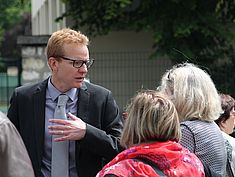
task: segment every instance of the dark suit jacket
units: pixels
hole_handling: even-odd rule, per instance
[[[77,172],[79,177],[94,177],[97,172],[102,168],[103,160],[106,159],[106,162],[112,159],[121,149],[119,145],[118,140],[123,125],[118,107],[110,91],[100,86],[84,82],[82,87],[80,89],[78,100],[78,114],[77,116],[87,123],[87,129],[85,137],[82,140],[76,141],[76,153],[75,151]],[[10,102],[11,103],[8,112],[8,116],[20,133],[25,144],[32,162],[36,177],[42,176],[41,171],[41,163],[43,154],[44,138],[44,134],[45,130],[44,126],[45,122],[45,98],[48,79],[40,83],[32,85],[26,85],[15,89]]]

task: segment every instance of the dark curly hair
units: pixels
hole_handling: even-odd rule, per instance
[[[227,94],[220,94],[221,104],[222,109],[223,111],[217,120],[214,121],[219,125],[220,122],[223,122],[227,120],[228,118],[229,120],[231,110],[234,109],[235,103],[235,102],[234,98]]]

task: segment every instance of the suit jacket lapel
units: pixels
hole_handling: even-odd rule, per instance
[[[87,88],[85,82],[84,82],[80,89],[79,95],[78,98],[78,111],[77,109],[78,114],[77,114],[79,118],[80,118],[84,121],[87,122],[88,120],[88,109],[90,94],[87,90]]]
[[[33,96],[33,100],[34,118],[34,125],[36,138],[37,148],[37,152],[39,163],[39,164],[41,163],[44,143],[45,122],[45,112],[46,94],[46,90],[48,79],[39,84]]]

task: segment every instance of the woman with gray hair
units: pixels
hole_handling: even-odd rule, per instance
[[[181,144],[192,152],[196,154],[203,163],[206,168],[207,166],[211,173],[215,173],[221,176],[226,176],[226,150],[223,137],[219,128],[213,120],[217,119],[222,111],[220,103],[220,99],[214,84],[211,78],[206,72],[195,65],[190,63],[183,63],[185,64],[176,65],[162,76],[160,90],[168,95],[173,102],[177,110],[181,124],[182,137],[180,141]]]
[[[178,115],[173,103],[168,99],[166,95],[161,94],[156,91],[152,91],[143,91],[137,94],[131,101],[127,109],[127,118],[125,121],[123,132],[122,132],[120,141],[121,145],[127,149],[119,154],[98,173],[96,177],[143,177],[141,176],[156,177],[162,176],[175,177],[189,176],[198,177],[204,177],[203,165],[197,156],[181,146],[178,142],[180,138],[180,126],[178,118]],[[159,168],[164,174],[159,173],[155,168]]]

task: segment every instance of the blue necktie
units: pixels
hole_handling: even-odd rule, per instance
[[[52,138],[52,151],[51,170],[51,177],[69,177],[69,141],[65,141],[57,142],[54,141],[54,137],[55,138],[59,136],[53,135]],[[66,104],[69,98],[67,95],[63,94],[61,94],[58,98],[57,106],[56,106],[54,114],[54,118],[57,119],[67,119],[66,112]]]

